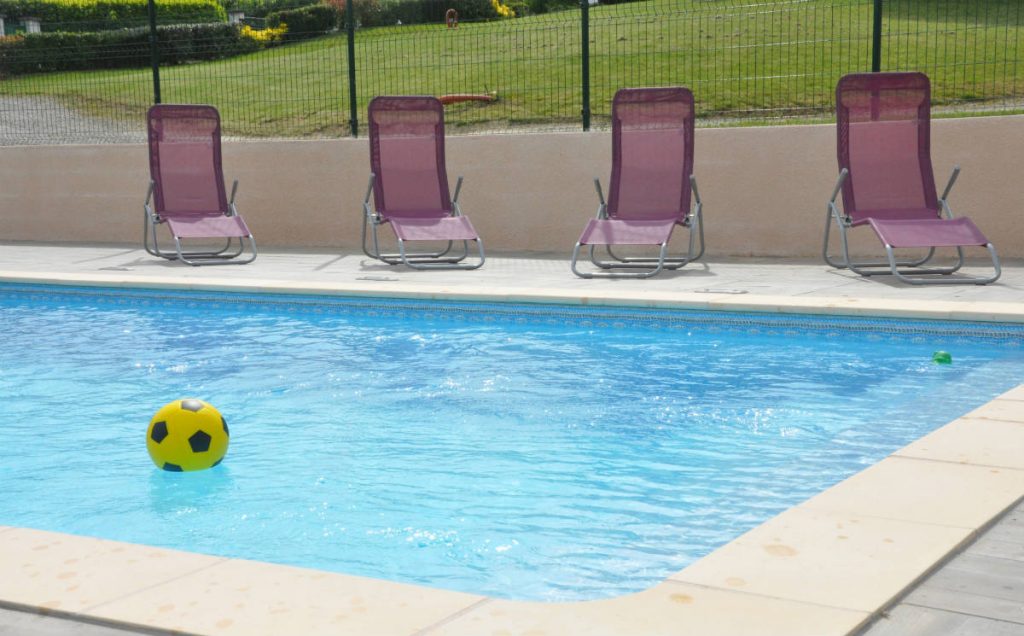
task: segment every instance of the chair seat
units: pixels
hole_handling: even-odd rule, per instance
[[[968,217],[959,217],[954,219],[894,220],[869,219],[869,223],[881,240],[886,244],[896,248],[919,248],[973,246],[984,246],[990,242]]]
[[[668,241],[676,224],[676,219],[660,220],[609,219],[591,219],[581,235],[579,242],[584,245],[660,245]]]
[[[438,240],[442,241],[477,240],[478,235],[467,216],[448,216],[433,218],[407,218],[390,216],[388,220],[391,224],[397,237],[402,240]]]
[[[236,238],[247,237],[252,235],[241,216],[228,216],[221,214],[219,215],[203,215],[181,216],[164,218],[172,235],[179,238]]]
[[[872,218],[884,221],[906,220],[923,221],[939,220],[942,218],[937,211],[926,208],[898,208],[896,209],[881,209],[866,211],[865,212],[855,211],[851,212],[851,226],[855,227],[868,224]]]

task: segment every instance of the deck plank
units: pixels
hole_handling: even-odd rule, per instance
[[[1020,624],[1024,630],[1024,604],[1017,601],[993,598],[989,596],[960,591],[954,591],[922,585],[904,599],[902,603],[925,609],[938,609],[986,618]]]
[[[947,590],[955,592],[967,592],[992,598],[1018,602],[1024,606],[1024,562],[1016,560],[993,557],[967,552],[958,556],[930,577],[921,587]]]
[[[984,537],[971,547],[970,554],[1008,559],[1019,561],[1024,561],[1024,529],[1008,531],[1000,535],[992,534]]]
[[[885,614],[863,630],[859,636],[1024,636],[1024,502],[1021,502],[974,542],[923,581]]]
[[[1024,626],[985,618],[960,614],[944,610],[900,604],[887,616],[874,623],[867,634],[874,636],[1023,636]]]

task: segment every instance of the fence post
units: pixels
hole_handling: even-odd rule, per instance
[[[881,68],[882,25],[883,4],[883,0],[874,0],[873,20],[872,57],[872,72],[880,72]]]
[[[159,57],[155,0],[148,0],[149,34],[149,38],[151,53],[151,62],[153,82],[153,88],[154,104],[161,104],[161,94],[159,72]]]
[[[355,33],[354,0],[348,0],[346,4],[346,24],[348,59],[349,99],[350,103],[350,129],[353,137],[358,137],[358,115],[356,85],[355,43],[354,41]]]
[[[582,113],[582,125],[584,131],[589,131],[591,122],[590,85],[589,17],[589,0],[580,0],[581,18],[581,59]]]

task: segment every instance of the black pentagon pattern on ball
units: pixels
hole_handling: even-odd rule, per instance
[[[203,402],[199,400],[195,399],[186,399],[181,401],[181,409],[193,412],[197,412],[203,408]]]
[[[165,421],[160,421],[153,424],[151,435],[151,439],[157,444],[161,443],[163,439],[167,437],[168,433],[167,425]]]
[[[167,471],[176,472],[184,472],[181,466],[169,462],[165,462],[163,466],[162,465],[163,470]]]
[[[222,418],[222,423],[223,429],[226,435],[230,436],[228,426],[224,417],[222,415],[221,420]]]
[[[189,444],[193,452],[200,453],[208,451],[212,439],[209,434],[201,430],[196,432],[188,438]]]

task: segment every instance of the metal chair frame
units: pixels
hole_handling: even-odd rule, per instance
[[[844,167],[840,173],[827,206],[822,255],[827,264],[837,269],[848,269],[862,276],[892,275],[902,282],[913,285],[940,284],[966,284],[985,285],[996,281],[1001,276],[1001,266],[994,245],[990,242],[985,245],[991,259],[994,270],[992,276],[964,276],[946,279],[933,277],[938,276],[948,276],[958,271],[965,263],[963,246],[954,247],[957,253],[955,264],[947,267],[925,267],[935,255],[936,247],[928,248],[927,254],[919,259],[901,261],[896,258],[893,246],[883,242],[887,257],[885,261],[853,262],[849,254],[847,231],[853,227],[852,218],[838,209],[836,199],[850,172]],[[960,165],[956,165],[939,200],[941,211],[936,219],[953,219],[954,215],[948,203],[948,197],[961,171]],[[841,239],[842,260],[837,260],[829,254],[830,231],[833,221],[838,227]]]
[[[582,272],[576,267],[582,243],[578,241],[574,247],[571,260],[571,269],[574,274],[582,278],[650,278],[665,270],[675,270],[703,257],[705,248],[702,213],[702,204],[695,175],[689,175],[695,206],[682,221],[677,223],[689,231],[687,256],[674,258],[666,256],[671,236],[659,245],[659,255],[655,257],[620,257],[613,252],[610,245],[604,246],[610,260],[599,260],[596,255],[596,245],[589,245],[589,259],[597,267],[604,270],[623,269],[645,269],[640,272]],[[608,219],[606,201],[604,197],[599,178],[595,178],[594,182],[599,201],[596,218],[601,220]],[[695,254],[695,244],[700,245]]]
[[[182,246],[181,237],[171,234],[175,244],[175,252],[164,251],[160,248],[157,235],[157,226],[164,224],[166,220],[156,213],[151,203],[156,183],[151,179],[144,204],[144,230],[143,235],[145,251],[151,255],[170,260],[177,260],[192,266],[211,265],[244,264],[250,263],[257,257],[258,253],[254,237],[250,234],[246,237],[238,237],[238,246],[234,251],[229,252],[235,239],[229,237],[221,250],[203,251],[185,251]],[[228,209],[225,216],[237,216],[238,212],[234,202],[239,183],[236,179],[233,183]],[[245,259],[234,260],[244,252],[246,238],[250,244],[251,256]]]
[[[476,262],[462,263],[469,255],[469,240],[462,240],[463,250],[461,255],[448,256],[454,245],[454,241],[449,241],[443,250],[432,252],[408,253],[404,240],[396,237],[399,252],[395,253],[385,253],[381,251],[377,229],[390,221],[374,209],[371,201],[376,175],[371,173],[363,203],[362,250],[368,256],[391,265],[403,264],[411,268],[422,270],[439,269],[454,269],[471,270],[479,268],[486,262],[483,243],[480,238],[473,239],[477,245],[479,256]],[[464,177],[459,175],[452,203],[452,217],[463,216],[458,201]],[[372,251],[367,243],[368,234],[368,227],[372,227]]]

